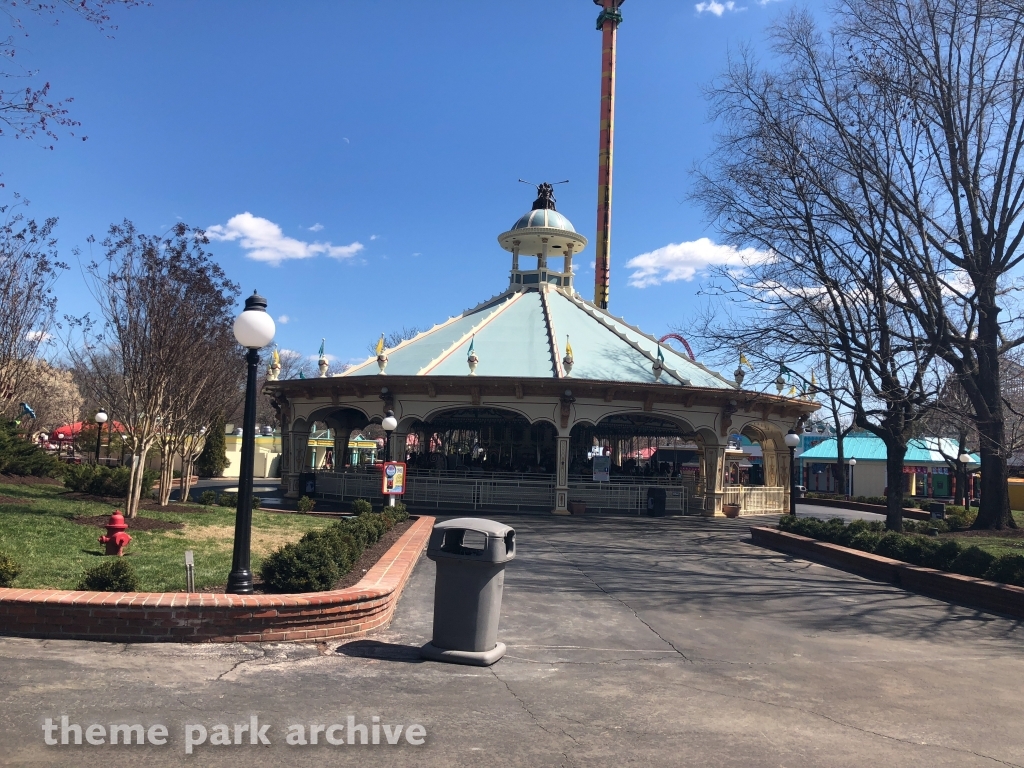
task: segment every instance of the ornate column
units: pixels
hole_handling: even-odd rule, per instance
[[[569,515],[567,504],[569,492],[568,483],[569,449],[570,437],[568,435],[556,437],[557,446],[556,455],[556,473],[555,506],[551,514],[560,515]]]
[[[790,500],[791,488],[793,480],[791,475],[792,469],[790,462],[790,457],[788,449],[774,452],[776,469],[775,474],[775,485],[783,487],[783,502],[781,512],[785,513],[789,511],[790,507]]]
[[[724,496],[724,468],[725,446],[706,446],[704,450],[705,482],[705,505],[704,516],[724,516],[722,508]]]

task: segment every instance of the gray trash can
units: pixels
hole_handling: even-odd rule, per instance
[[[945,519],[945,504],[941,502],[933,502],[929,504],[930,518],[934,520],[941,520]]]
[[[436,563],[433,627],[433,640],[422,647],[420,655],[429,660],[484,666],[492,665],[504,655],[506,646],[496,640],[502,598],[505,564],[515,557],[515,531],[510,527],[491,520],[471,518],[459,518],[435,524],[427,547],[427,557]]]

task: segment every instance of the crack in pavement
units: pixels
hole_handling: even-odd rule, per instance
[[[797,706],[767,701],[751,697],[706,689],[677,681],[675,684],[681,687],[711,695],[715,695],[727,698],[754,703],[776,708],[790,710],[821,718],[838,726],[899,743],[915,746],[932,747],[962,754],[969,754],[1014,768],[1024,768],[1019,764],[1006,761],[993,756],[976,752],[972,750],[959,748],[931,742],[919,742],[894,736],[843,722],[823,713]]]
[[[497,674],[493,667],[487,668],[496,679],[503,684],[509,693],[536,724],[540,728],[550,735],[556,735],[553,731],[549,730],[518,695],[513,690],[510,685]],[[572,735],[560,728],[557,730],[564,736],[572,741],[575,747],[579,746],[578,740]],[[566,753],[562,753],[567,759],[571,760]]]
[[[233,664],[231,668],[216,677],[214,681],[220,681],[230,674],[236,671],[240,667],[251,662],[267,658],[267,652],[265,648],[261,647],[259,648],[260,654],[252,657],[241,660]]]

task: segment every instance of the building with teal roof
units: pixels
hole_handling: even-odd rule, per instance
[[[741,433],[761,446],[765,471],[758,511],[779,511],[788,505],[789,455],[781,436],[818,407],[811,401],[741,389],[742,375],[727,377],[583,298],[576,290],[573,260],[586,249],[587,241],[556,208],[551,185],[542,185],[533,207],[497,237],[499,247],[512,256],[506,286],[495,295],[389,349],[385,349],[336,376],[267,383],[281,412],[284,429],[283,486],[296,495],[309,430],[317,424],[332,428],[340,441],[392,411],[399,422],[391,441],[392,458],[409,462],[408,503],[455,509],[547,509],[564,515],[569,507],[637,512],[646,504],[647,488],[665,487],[670,511],[720,515],[725,494],[743,493],[725,487],[724,456],[730,434]],[[373,489],[360,483],[363,468],[343,467],[318,478],[317,489],[332,488],[342,499]],[[609,481],[594,480],[594,456],[605,451],[613,464]],[[687,464],[651,460],[659,447],[661,456],[698,456]],[[338,443],[336,456],[348,456],[347,447]]]
[[[849,493],[862,496],[881,496],[885,495],[887,450],[883,441],[872,433],[859,433],[846,436],[843,440],[844,462],[849,466],[850,459],[854,459],[852,490],[836,488],[834,468],[838,461],[838,444],[835,437],[826,438],[799,454],[798,465],[805,485],[810,492]],[[904,493],[908,496],[947,498],[954,496],[953,482],[959,462],[960,452],[958,443],[952,439],[931,437],[910,440],[904,459]],[[967,466],[968,470],[973,470],[980,466],[978,454],[969,453],[971,461]]]

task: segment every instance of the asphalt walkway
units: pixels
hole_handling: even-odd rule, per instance
[[[157,646],[0,639],[0,763],[7,765],[194,765],[567,766],[1024,766],[1024,736],[1019,725],[1024,703],[1024,627],[1016,621],[951,605],[751,546],[745,520],[505,517],[518,531],[519,555],[508,568],[500,638],[509,646],[508,656],[489,670],[418,661],[417,647],[430,638],[433,567],[425,558],[416,568],[391,628],[371,638],[323,646]],[[166,746],[45,746],[43,724],[64,714],[76,724],[166,724],[169,734]],[[343,745],[286,745],[288,725],[361,724],[421,724],[427,733],[423,744]],[[217,723],[247,725],[255,715],[270,744],[251,746],[245,730],[239,746],[196,745],[193,756],[185,756],[185,727],[201,725],[213,736]]]

